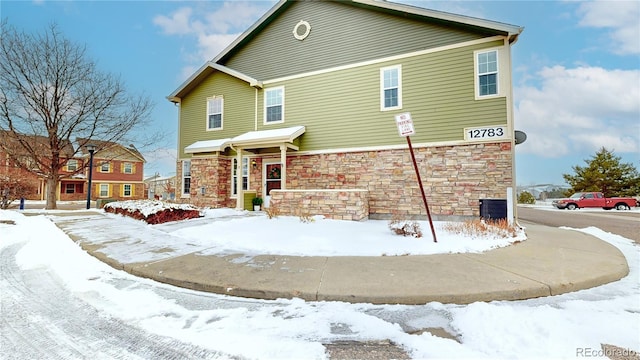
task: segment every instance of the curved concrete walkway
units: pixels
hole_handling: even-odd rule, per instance
[[[54,218],[55,223],[89,253],[115,268],[124,270],[134,275],[186,288],[229,295],[264,299],[291,298],[295,297],[313,301],[342,301],[356,303],[391,304],[424,304],[432,301],[465,304],[477,301],[516,300],[559,294],[594,287],[617,280],[627,275],[629,271],[625,257],[617,248],[592,236],[580,232],[525,223],[528,240],[508,247],[477,254],[451,254],[416,256],[346,257],[310,257],[265,255],[248,257],[242,254],[228,255],[204,255],[199,251],[174,255],[170,247],[152,250],[167,252],[162,260],[135,262],[110,254],[108,249],[119,242],[133,253],[152,251],[141,241],[135,241],[136,234],[119,235],[97,242],[83,232],[74,231],[75,226],[69,225],[82,221],[89,222],[99,216],[100,226],[105,227],[105,221],[112,221],[113,230],[118,227],[117,222],[95,212],[87,213],[90,217],[81,217],[76,211],[69,219],[59,213]],[[141,229],[148,227],[142,223]]]

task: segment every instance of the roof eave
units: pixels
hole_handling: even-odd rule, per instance
[[[523,27],[500,22],[451,13],[428,9],[386,1],[374,0],[350,0],[354,3],[412,14],[451,22],[455,22],[470,26],[488,29],[501,32],[505,35],[509,36],[511,42],[515,42],[519,34],[523,31]]]
[[[220,64],[210,61],[206,63],[193,74],[184,82],[171,94],[166,98],[170,101],[176,103],[180,103],[181,99],[184,95],[185,90],[187,89],[196,82],[198,83],[211,72],[214,70],[221,72],[246,82],[252,87],[261,88],[263,87],[263,82]]]

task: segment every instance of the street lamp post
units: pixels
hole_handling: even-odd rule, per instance
[[[92,183],[93,161],[94,154],[96,147],[96,146],[91,144],[87,144],[86,148],[90,155],[90,158],[88,172],[88,185],[87,198],[86,209],[90,209]]]

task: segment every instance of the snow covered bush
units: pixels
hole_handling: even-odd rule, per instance
[[[202,216],[199,209],[189,204],[181,204],[169,203],[157,200],[131,200],[127,201],[119,201],[106,204],[103,209],[107,212],[131,217],[138,220],[142,220],[150,224],[159,224],[167,222],[177,221],[201,217]]]
[[[416,221],[398,220],[394,219],[389,222],[389,229],[393,231],[395,234],[399,235],[408,236],[412,236],[416,238],[421,238],[423,234],[422,233],[420,226]]]

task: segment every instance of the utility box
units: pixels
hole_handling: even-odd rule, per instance
[[[480,218],[486,220],[490,220],[507,219],[507,199],[480,199]]]

